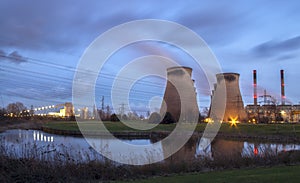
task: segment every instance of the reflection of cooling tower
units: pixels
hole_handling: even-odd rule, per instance
[[[219,139],[215,139],[212,144],[211,146],[212,156],[215,160],[233,158],[241,157],[244,145],[244,143],[240,141],[236,141]]]
[[[192,69],[188,67],[172,67],[167,69],[167,83],[165,92],[164,97],[164,101],[161,108],[161,115],[165,112],[169,112],[177,122],[179,120],[185,121],[190,121],[198,119],[199,111],[196,100],[196,95],[194,85],[194,81],[191,79]],[[182,114],[182,116],[179,115]]]
[[[245,111],[243,102],[239,87],[239,74],[235,73],[221,73],[223,74],[218,74],[216,75],[217,79],[217,86],[215,90],[218,90],[218,86],[221,82],[221,80],[225,79],[226,91],[226,106],[223,121],[230,121],[234,119],[236,120],[243,121],[246,119],[246,113]]]

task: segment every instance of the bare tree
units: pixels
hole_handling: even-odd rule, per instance
[[[8,104],[7,108],[7,112],[10,113],[12,113],[16,115],[17,114],[21,114],[19,113],[27,109],[26,108],[23,104],[24,103],[18,102],[14,103],[12,103]]]

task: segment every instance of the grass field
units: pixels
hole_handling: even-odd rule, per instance
[[[244,124],[240,123],[236,126],[231,126],[227,123],[223,123],[220,128],[219,132],[225,134],[232,134],[255,135],[274,135],[293,136],[300,137],[300,124]],[[78,131],[79,129],[76,121],[53,121],[45,124],[44,126],[49,128],[61,130],[65,130]],[[118,132],[139,131],[129,127],[120,122],[104,122],[104,124],[109,131],[114,132]],[[171,131],[175,128],[175,124],[161,124],[151,129],[145,130],[146,131]],[[92,131],[95,130],[101,130],[98,124],[90,121],[86,121],[81,124],[87,129]],[[197,126],[195,131],[199,132],[203,132],[207,124],[205,123],[199,123]],[[138,123],[143,123],[144,122],[131,122],[133,127],[138,125]]]
[[[281,183],[285,182],[292,183],[298,183],[300,179],[300,175],[299,173],[300,169],[300,165],[295,166],[285,166],[266,168],[245,169],[241,170],[229,170],[217,172],[201,173],[191,173],[187,174],[177,175],[166,177],[158,177],[142,180],[130,181],[133,183],[151,183],[155,182],[162,183],[160,182],[167,183],[198,183],[196,182],[203,183],[235,183],[266,183],[264,182]]]

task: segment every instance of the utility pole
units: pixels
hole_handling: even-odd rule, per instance
[[[123,114],[124,116],[125,109],[125,105],[126,104],[122,103],[121,102],[119,110],[121,118],[122,118]]]

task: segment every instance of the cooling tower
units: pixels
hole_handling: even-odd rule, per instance
[[[199,111],[196,98],[196,94],[194,86],[194,81],[191,79],[192,69],[188,67],[172,67],[167,69],[167,83],[164,95],[164,101],[162,104],[160,112],[162,116],[164,112],[169,112],[173,117],[177,121],[181,120],[182,121],[190,121],[197,120],[199,116]]]
[[[222,80],[224,79],[225,80],[226,92],[226,104],[225,111],[223,119],[226,122],[234,120],[243,121],[247,118],[242,98],[240,91],[239,84],[239,74],[237,73],[222,73],[216,75],[217,79],[217,86],[215,90],[215,93],[217,89],[218,91],[218,85],[220,85]]]

